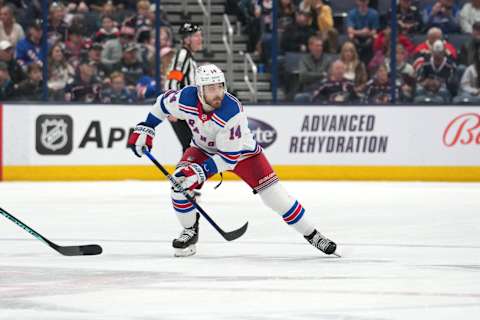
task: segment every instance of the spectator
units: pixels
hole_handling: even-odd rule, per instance
[[[364,62],[360,61],[354,44],[348,41],[343,44],[340,54],[340,59],[344,64],[345,72],[344,77],[348,80],[353,82],[358,93],[362,92],[365,88],[365,85],[368,79],[367,71]]]
[[[67,84],[73,83],[74,74],[75,74],[73,67],[67,63],[64,54],[61,43],[56,43],[50,50],[48,60],[49,75],[47,84],[52,97],[56,101],[64,99],[64,90]]]
[[[375,40],[373,46],[374,53],[377,53],[379,50],[385,54],[387,50],[389,50],[391,45],[390,44],[390,40],[391,32],[390,25],[376,35]],[[403,34],[397,34],[397,44],[400,44],[407,50],[408,54],[413,54],[415,49],[415,45],[412,41],[407,35]]]
[[[87,49],[87,56],[82,61],[89,64],[94,68],[94,72],[95,76],[99,81],[103,82],[108,79],[107,75],[109,72],[108,68],[104,66],[101,60],[101,55],[103,47],[100,43],[88,43],[86,47]]]
[[[373,104],[387,104],[392,102],[391,87],[389,81],[389,77],[388,68],[386,64],[381,64],[377,69],[373,78],[367,82],[366,87],[365,97],[364,99],[366,103]],[[398,98],[398,91],[396,95]]]
[[[16,22],[13,13],[13,9],[10,5],[6,5],[2,7],[0,5],[0,41],[7,40],[11,43],[14,48],[18,42],[25,37],[24,31],[21,25]]]
[[[422,18],[420,11],[418,7],[412,3],[412,0],[399,0],[397,7],[397,18],[399,33],[402,34],[407,35],[415,33],[419,33],[423,29]]]
[[[338,33],[334,26],[333,16],[331,7],[322,0],[304,0],[300,6],[311,13],[315,18],[313,24],[314,30],[321,34],[325,47],[325,51],[331,53],[337,53],[337,45]]]
[[[318,35],[314,35],[309,38],[308,46],[309,54],[303,57],[300,62],[299,69],[299,86],[301,91],[313,91],[313,86],[319,87],[318,85],[326,76],[332,59],[328,57],[324,54],[322,37]]]
[[[65,90],[65,101],[82,102],[89,103],[100,102],[101,87],[101,83],[95,78],[94,73],[95,71],[93,67],[87,63],[83,62],[79,67],[75,79],[73,83],[68,85]]]
[[[293,2],[293,0],[281,0],[279,4],[278,30],[281,35],[284,32],[286,27],[294,22],[294,19],[296,8]]]
[[[400,91],[398,97],[401,102],[413,102],[413,97],[415,85],[415,71],[412,65],[408,61],[408,54],[407,50],[400,43],[396,48],[396,67],[397,71],[396,84]],[[390,72],[390,57],[386,56],[385,63],[387,67],[387,71]]]
[[[49,44],[53,44],[59,41],[64,42],[68,39],[68,26],[64,20],[65,18],[65,8],[63,4],[57,2],[53,2],[50,7],[48,29],[48,40]]]
[[[116,64],[112,66],[112,71],[122,72],[125,76],[125,81],[128,86],[134,88],[140,78],[145,72],[143,65],[138,59],[137,54],[138,49],[136,43],[128,43],[124,45],[122,59]]]
[[[460,92],[458,96],[454,98],[453,102],[456,104],[463,103],[480,104],[480,61],[479,52],[475,51],[474,59],[474,63],[468,66],[463,75],[461,79],[460,86]]]
[[[453,2],[456,0],[437,0],[435,3],[425,8],[423,12],[423,21],[426,28],[429,29],[433,27],[437,27],[441,29],[444,34],[455,33],[460,32],[460,27],[458,21],[458,6]]]
[[[370,61],[373,55],[372,46],[374,38],[379,27],[379,16],[377,11],[368,7],[369,0],[356,0],[357,7],[350,11],[347,18],[347,31],[349,40],[353,42],[358,50],[358,53],[362,61]]]
[[[469,2],[465,3],[461,10],[459,14],[459,21],[462,32],[467,33],[473,33],[473,27],[474,23],[480,21],[480,0],[470,0]]]
[[[346,71],[344,63],[340,60],[336,60],[330,67],[328,78],[324,80],[319,88],[315,91],[312,99],[314,103],[330,103],[334,104],[345,103],[351,103],[356,101],[358,97],[356,93],[353,81],[345,79],[344,75]]]
[[[111,2],[113,1],[106,1],[102,6],[97,7],[97,9],[102,17],[110,17],[113,19],[115,26],[120,26],[123,20],[123,15],[124,9],[117,5],[117,7]]]
[[[120,37],[116,39],[108,40],[105,44],[102,51],[102,62],[105,66],[110,67],[120,61],[122,57],[122,49],[127,43],[134,42],[135,34],[135,30],[132,28],[127,26],[123,26],[120,31]]]
[[[9,75],[13,83],[18,83],[26,78],[25,73],[17,62],[14,58],[14,49],[11,43],[7,40],[2,40],[0,43],[0,61],[7,65]]]
[[[445,50],[446,57],[451,61],[449,62],[454,62],[458,59],[457,51],[454,46],[445,40],[443,40],[443,34],[440,28],[433,27],[427,31],[427,38],[425,42],[419,44],[415,49],[413,54],[414,56],[414,63],[413,65],[416,71],[421,67],[424,62],[429,60],[431,56],[432,52],[432,47],[434,43],[438,40],[442,40]]]
[[[87,3],[84,1],[81,0],[77,1],[68,1],[68,4],[67,11],[71,13],[82,14],[89,12],[89,8]]]
[[[29,64],[27,70],[28,78],[15,86],[15,90],[14,92],[16,100],[39,101],[42,97],[42,67],[37,64]]]
[[[76,69],[79,65],[81,61],[82,56],[84,56],[85,52],[85,48],[87,44],[87,40],[83,38],[81,29],[79,25],[76,24],[71,26],[69,30],[68,39],[65,43],[65,54],[68,58],[68,62]]]
[[[309,37],[315,33],[312,30],[309,25],[309,22],[311,18],[309,13],[304,11],[297,11],[295,15],[295,23],[292,24],[286,27],[286,29],[282,38],[281,47],[284,52],[292,51],[297,52],[307,52],[307,45]]]
[[[14,91],[14,86],[12,81],[8,72],[8,68],[7,64],[1,61],[0,62],[0,101],[5,101],[9,100],[13,97]]]
[[[271,56],[271,50],[272,28],[272,0],[259,0],[254,6],[254,13],[259,23],[259,30],[255,31],[260,33],[260,41],[256,45],[256,54],[260,59],[263,63],[268,64]]]
[[[235,9],[237,13],[239,19],[243,25],[242,32],[249,35],[247,45],[247,51],[252,52],[256,50],[257,45],[260,35],[258,31],[260,27],[259,24],[259,20],[254,16],[255,6],[252,0],[226,0],[230,3],[234,3],[238,6]]]
[[[16,58],[21,67],[26,70],[29,65],[33,63],[37,64],[42,67],[43,63],[42,62],[43,58],[40,45],[42,37],[42,30],[40,25],[38,22],[34,22],[28,29],[28,35],[17,43],[16,50]]]
[[[150,2],[146,0],[141,0],[137,2],[137,14],[132,16],[128,18],[124,21],[123,25],[131,28],[135,30],[135,39],[138,43],[142,43],[148,41],[152,28],[153,23],[150,17]]]
[[[464,66],[469,66],[475,63],[475,59],[477,52],[480,48],[480,21],[473,23],[471,38],[467,42],[462,45],[459,56],[458,63]]]
[[[432,50],[432,56],[429,61],[425,62],[420,69],[417,76],[417,92],[415,98],[415,102],[420,103],[446,103],[450,102],[451,97],[455,92],[456,71],[454,65],[449,63],[445,54],[445,48],[443,43],[441,40],[437,40],[434,44]]]
[[[175,56],[175,51],[173,48],[173,37],[171,29],[163,25],[160,29],[160,48],[161,70],[161,82],[165,84],[168,71],[173,61],[173,57]],[[153,36],[147,48],[147,56],[146,61],[148,61],[149,69],[148,73],[153,76],[155,69],[155,39]]]
[[[103,16],[101,19],[102,26],[101,27],[96,33],[94,37],[94,42],[100,43],[104,43],[109,40],[115,39],[119,37],[120,33],[119,29],[115,26],[115,22],[111,16]]]
[[[135,96],[133,92],[126,86],[124,74],[120,72],[113,72],[110,77],[110,86],[102,92],[102,103],[122,104],[132,104],[135,100]]]

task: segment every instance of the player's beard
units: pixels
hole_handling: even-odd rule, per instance
[[[215,109],[216,109],[220,108],[222,100],[222,98],[221,96],[217,96],[213,98],[209,101],[206,101],[208,105],[209,105]]]

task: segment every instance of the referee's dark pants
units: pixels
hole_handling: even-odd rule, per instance
[[[189,146],[192,139],[192,134],[190,129],[186,121],[178,119],[176,122],[171,122],[174,131],[182,146],[183,154]]]

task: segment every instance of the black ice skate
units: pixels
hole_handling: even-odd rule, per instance
[[[195,224],[189,228],[185,228],[181,233],[178,238],[174,239],[172,245],[175,250],[175,254],[174,252],[175,257],[184,257],[194,255],[196,252],[196,248],[195,244],[196,244],[198,240],[199,224],[199,218],[200,216],[197,212],[197,216]]]
[[[328,255],[332,254],[336,256],[341,257],[339,253],[335,252],[337,251],[337,247],[336,243],[325,237],[319,232],[316,230],[309,235],[308,236],[304,236],[307,241],[315,247],[321,251]]]

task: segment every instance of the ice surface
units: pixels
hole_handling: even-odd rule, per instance
[[[170,241],[181,231],[170,205],[169,188],[166,182],[127,182],[64,183],[0,183],[0,205],[51,240],[61,245],[99,243],[105,251],[101,256],[65,257],[60,255],[0,215],[0,319],[68,320],[89,319],[182,319],[311,319],[344,320],[409,319],[461,320],[480,319],[480,184],[369,183],[327,182],[284,182],[286,188],[303,204],[310,219],[328,236],[340,244],[345,257],[340,259],[326,256],[317,251],[273,213],[241,182],[226,182],[216,191],[211,183],[206,185],[201,204],[214,220],[226,230],[233,230],[249,220],[249,229],[243,237],[233,242],[225,242],[206,221],[202,219],[197,256],[174,259]]]

